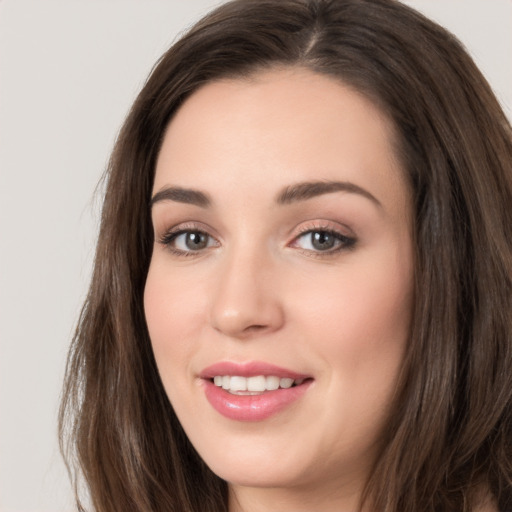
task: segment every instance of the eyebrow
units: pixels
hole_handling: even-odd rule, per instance
[[[205,208],[209,207],[211,205],[211,201],[208,195],[200,191],[178,187],[166,187],[155,194],[150,201],[150,209],[155,204],[162,201],[171,201],[194,205]]]
[[[288,186],[281,192],[277,196],[276,202],[283,205],[305,200],[322,195],[341,191],[360,195],[368,199],[380,207],[383,207],[379,200],[367,190],[350,182],[330,181],[312,181],[308,182],[302,182]]]
[[[367,190],[350,182],[330,181],[311,181],[298,183],[285,187],[277,196],[276,203],[280,205],[286,205],[310,199],[322,195],[337,192],[346,192],[360,195],[368,199],[380,207],[382,207],[380,201]],[[204,208],[209,207],[212,203],[208,194],[198,190],[173,186],[169,186],[162,189],[153,196],[150,202],[150,209],[155,204],[162,201],[171,201],[195,205]]]

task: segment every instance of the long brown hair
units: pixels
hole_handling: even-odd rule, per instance
[[[60,414],[61,445],[74,475],[83,474],[95,511],[216,512],[227,510],[227,484],[209,470],[190,444],[169,403],[157,372],[144,317],[142,298],[153,242],[149,205],[156,160],[166,126],[181,103],[204,83],[224,77],[243,77],[269,66],[301,66],[344,82],[366,95],[392,118],[399,135],[398,152],[414,193],[416,258],[414,319],[396,402],[382,436],[382,448],[369,477],[364,498],[378,512],[446,512],[475,510],[482,488],[502,511],[512,508],[512,130],[490,88],[467,53],[451,34],[396,0],[236,0],[223,5],[202,20],[164,54],[141,91],[124,124],[111,157],[92,281],[71,348]]]

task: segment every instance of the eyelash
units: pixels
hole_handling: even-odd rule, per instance
[[[341,252],[350,250],[355,247],[357,240],[355,237],[345,235],[329,226],[309,226],[300,230],[299,234],[293,239],[292,244],[294,244],[299,240],[307,235],[312,235],[315,233],[321,233],[325,235],[329,235],[333,237],[338,245],[334,248],[323,251],[319,250],[303,249],[298,249],[303,253],[311,257],[326,257],[335,256]]]
[[[337,245],[334,249],[329,249],[324,251],[298,248],[300,251],[310,257],[326,257],[333,256],[343,251],[347,251],[353,249],[357,242],[355,237],[344,235],[338,231],[326,226],[310,226],[300,230],[299,234],[288,245],[293,247],[299,240],[309,234],[320,233],[333,237]],[[184,251],[173,246],[173,244],[178,237],[185,234],[195,234],[206,237],[210,240],[216,240],[209,234],[196,226],[182,226],[176,229],[172,229],[164,234],[158,241],[161,244],[173,254],[180,257],[192,257],[197,256],[211,245],[201,249]]]
[[[210,239],[214,238],[204,230],[200,229],[196,226],[190,225],[192,226],[181,226],[176,229],[172,229],[167,232],[159,239],[159,243],[160,243],[173,254],[177,256],[191,257],[199,255],[203,250],[195,250],[184,251],[176,248],[172,245],[179,236],[185,234],[190,234],[194,233],[208,237]]]

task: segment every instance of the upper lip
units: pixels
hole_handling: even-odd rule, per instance
[[[305,379],[311,376],[297,372],[268,363],[260,361],[239,362],[221,361],[205,368],[199,374],[200,378],[207,379],[211,379],[217,376],[222,376],[226,375],[247,377],[258,376],[276,376],[282,378]]]

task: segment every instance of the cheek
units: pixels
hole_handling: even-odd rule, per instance
[[[295,292],[297,308],[302,310],[304,318],[309,317],[313,323],[325,329],[339,329],[340,335],[348,330],[353,329],[358,333],[358,337],[365,338],[371,333],[380,332],[384,337],[386,332],[397,332],[409,324],[412,294],[410,283],[411,279],[407,272],[394,272],[374,267],[367,272],[348,271],[339,276],[333,275],[315,283],[312,288],[311,281],[304,283],[307,293]]]
[[[394,383],[409,336],[413,293],[413,274],[411,257],[400,258],[392,251],[386,254],[379,254],[365,259],[362,255],[358,256],[357,264],[347,266],[341,271],[335,268],[331,275],[315,281],[308,279],[298,285],[293,297],[296,318],[302,318],[303,340],[313,340],[317,351],[333,370],[334,377],[353,382],[357,380],[365,388],[374,380],[383,383]]]
[[[193,340],[198,340],[203,324],[199,321],[205,305],[200,302],[204,299],[204,294],[197,289],[197,282],[193,283],[187,282],[182,276],[166,271],[159,264],[151,264],[147,279],[144,294],[144,306],[147,325],[156,362],[166,389],[168,385],[169,375],[176,375],[175,368],[185,369],[191,355],[196,348]]]

